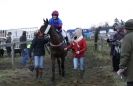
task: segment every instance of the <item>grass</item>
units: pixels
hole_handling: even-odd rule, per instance
[[[102,68],[100,69],[104,71],[102,72],[104,72],[106,76],[111,77],[112,81],[110,82],[113,83],[112,86],[125,86],[126,85],[124,80],[121,80],[120,78],[116,73],[112,72],[112,65],[110,53],[110,48],[106,42],[102,42],[104,43],[101,45],[103,47],[100,47],[101,49],[98,48],[98,51],[95,51],[94,48],[94,41],[88,41],[88,50],[87,57],[91,59],[94,58],[96,58],[92,60],[98,61],[91,64],[92,66],[92,64],[95,65],[96,68]]]
[[[110,78],[114,81],[112,81],[113,85],[111,86],[126,86],[126,85],[125,81],[120,79],[120,78],[116,73],[112,72],[112,66],[110,52],[109,54],[110,50],[108,49],[110,49],[108,45],[105,44],[103,47],[102,51],[98,51],[93,54],[96,56],[95,60],[96,58],[98,62],[102,62],[97,64],[101,64],[103,65],[98,65],[100,69],[100,66],[103,71],[104,69],[105,74],[110,77],[112,77]],[[91,52],[93,52],[92,50]]]
[[[78,85],[76,86],[125,86],[125,82],[119,78],[116,74],[112,72],[111,58],[109,55],[109,48],[106,43],[100,51],[94,51],[94,48],[93,41],[89,41],[88,44],[88,50],[87,50],[85,59],[86,65],[86,70],[84,78],[83,83],[78,83]],[[48,54],[47,55],[45,59],[45,63],[44,78],[46,79],[42,81],[44,82],[39,83],[34,79],[35,77],[35,73],[30,72],[27,68],[20,68],[20,58],[15,58],[15,62],[16,68],[15,70],[12,69],[11,64],[11,58],[0,58],[0,86],[37,86],[52,86],[50,79],[51,77],[51,61]],[[75,86],[73,83],[73,78],[74,80],[72,69],[72,56],[70,52],[66,58],[65,66],[66,68],[66,75],[67,75],[65,79],[62,78],[58,76],[58,72],[57,70],[58,68],[56,68],[56,86]],[[57,67],[57,65],[55,66]]]

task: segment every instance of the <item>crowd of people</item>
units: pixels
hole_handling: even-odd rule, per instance
[[[114,31],[116,32],[112,37],[112,38],[107,40],[107,41],[110,45],[111,49],[110,55],[112,56],[112,62],[113,72],[117,72],[117,74],[121,76],[126,78],[127,84],[127,86],[133,86],[133,46],[133,19],[129,19],[131,20],[126,21],[124,25],[117,25],[114,27]],[[36,73],[36,79],[39,80],[43,78],[44,65],[45,53],[45,43],[46,45],[49,41],[50,40],[46,37],[45,36],[46,34],[41,32],[39,29],[34,35],[34,37],[31,43],[30,44],[24,43],[20,45],[22,59],[21,60],[21,64],[24,66],[28,64],[29,60],[32,61],[33,67],[34,65],[33,69],[35,69]],[[67,46],[64,47],[64,50],[68,50],[71,49],[73,54],[73,70],[74,70],[73,74],[76,79],[77,77],[77,75],[76,75],[79,68],[81,77],[82,78],[84,73],[85,67],[84,59],[85,57],[85,53],[87,49],[87,44],[82,32],[82,28],[77,28],[74,33],[74,36],[72,40],[69,44],[67,43]],[[62,37],[62,25],[63,25],[62,21],[59,17],[59,12],[57,11],[53,11],[51,15],[53,16],[51,17],[53,18],[49,19],[49,24],[53,26],[56,30],[58,34]],[[23,31],[22,35],[20,38],[20,42],[26,42],[27,40],[26,35],[26,31]],[[11,43],[11,33],[8,33],[7,36],[6,43]],[[11,48],[10,46],[6,46],[8,56],[10,57],[11,55]],[[66,40],[68,43],[68,39],[65,38]]]
[[[114,27],[114,31],[116,31],[116,32],[111,39],[109,39],[106,41],[110,44],[111,50],[110,54],[112,57],[112,64],[113,70],[115,73],[116,71],[119,76],[127,81],[127,86],[133,86],[133,73],[132,75],[133,71],[132,69],[133,67],[133,41],[132,37],[133,35],[133,19],[128,19],[130,20],[126,21],[124,25],[116,25],[116,27]]]
[[[19,46],[21,50],[21,61],[22,67],[26,67],[30,64],[29,70],[30,69],[31,71],[35,70],[36,72],[36,79],[38,80],[42,80],[43,78],[43,74],[44,70],[43,70],[45,65],[44,60],[45,62],[45,45],[49,42],[49,38],[44,36],[48,34],[42,33],[39,29],[38,31],[34,33],[34,37],[31,43],[27,43],[26,31],[23,31],[21,36],[20,37],[19,41],[21,42],[20,46]],[[53,18],[49,19],[49,24],[53,26],[55,26],[54,27],[59,35],[59,36],[63,37],[65,38],[63,39],[67,41],[65,42],[67,46],[64,47],[64,50],[68,51],[66,50],[72,49],[73,57],[73,65],[74,73],[75,75],[78,70],[78,68],[80,69],[80,73],[82,77],[83,76],[85,68],[84,65],[85,52],[87,48],[87,44],[85,38],[83,36],[82,32],[82,28],[78,28],[76,29],[74,35],[73,40],[68,46],[68,39],[65,37],[64,37],[62,32],[63,32],[62,27],[62,21],[59,17],[59,12],[57,11],[53,11],[51,15],[53,16],[51,17]],[[11,33],[9,33],[7,37],[7,39],[6,43],[11,43]],[[7,46],[7,52],[10,58],[11,52],[11,46]],[[75,77],[78,75],[73,76]]]

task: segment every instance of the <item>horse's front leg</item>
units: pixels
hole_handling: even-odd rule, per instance
[[[52,81],[56,80],[55,79],[55,58],[53,57],[51,57],[52,61]]]
[[[61,75],[61,69],[60,58],[57,58],[57,60],[59,71],[59,75]]]
[[[61,66],[62,72],[62,76],[65,77],[65,66],[64,68],[65,57],[62,57],[61,60]]]

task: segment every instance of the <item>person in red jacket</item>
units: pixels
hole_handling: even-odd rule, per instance
[[[74,39],[71,43],[70,45],[63,49],[65,50],[72,49],[73,53],[73,58],[74,56],[73,60],[74,70],[74,72],[75,70],[74,75],[76,71],[77,73],[78,67],[80,70],[80,76],[83,77],[84,70],[85,70],[84,66],[84,62],[85,52],[87,49],[87,44],[85,39],[82,34],[82,29],[81,28],[77,28],[75,31],[75,35]],[[76,74],[75,76],[77,76]]]

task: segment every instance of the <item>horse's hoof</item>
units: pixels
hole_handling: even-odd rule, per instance
[[[51,78],[51,81],[54,82],[56,80],[53,78]]]
[[[65,73],[62,73],[62,77],[65,77]]]
[[[61,76],[64,78],[66,78],[66,76],[64,75]]]
[[[61,75],[61,73],[58,74]]]
[[[63,77],[60,79],[65,80],[66,80],[66,77]]]
[[[74,80],[73,83],[77,84],[78,82],[78,80]]]

